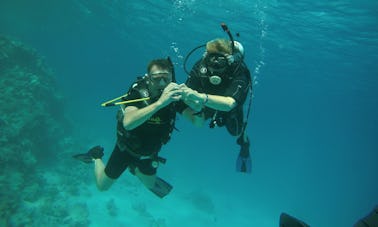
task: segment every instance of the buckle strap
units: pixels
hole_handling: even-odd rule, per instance
[[[164,164],[166,161],[166,159],[158,156],[157,152],[153,153],[149,155],[142,155],[137,153],[133,151],[125,144],[123,144],[118,141],[117,140],[117,145],[119,149],[123,152],[127,152],[132,156],[140,160],[150,159],[154,159],[158,161],[159,162]]]

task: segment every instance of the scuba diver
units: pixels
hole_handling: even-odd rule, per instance
[[[237,137],[237,142],[240,146],[240,150],[236,165],[236,171],[250,173],[252,166],[249,149],[250,145],[249,139],[246,132],[246,127],[250,111],[252,96],[252,81],[250,73],[244,61],[244,49],[240,42],[234,41],[232,36],[226,25],[222,23],[222,27],[228,34],[231,40],[219,38],[210,41],[203,45],[194,48],[186,57],[184,61],[184,69],[189,75],[182,96],[185,106],[181,107],[182,114],[196,125],[201,126],[206,120],[210,119],[210,128],[225,126],[230,134]],[[206,48],[203,57],[195,63],[190,73],[186,69],[186,62],[189,56],[196,50],[205,46]],[[249,91],[250,93],[250,100],[246,120],[243,118],[243,106],[247,97]]]
[[[159,163],[164,163],[165,159],[158,156],[158,154],[164,144],[168,142],[173,131],[176,118],[176,102],[180,100],[182,91],[179,85],[175,83],[175,77],[173,65],[169,58],[152,60],[147,67],[148,74],[138,78],[136,82],[130,87],[126,95],[120,97],[101,104],[105,106],[121,105],[117,115],[117,141],[113,151],[105,167],[102,158],[104,154],[102,146],[96,146],[90,149],[87,153],[74,155],[73,157],[86,163],[94,163],[94,167],[97,187],[101,191],[107,190],[128,167],[131,173],[138,177],[146,187],[158,196],[162,198],[168,194],[171,190],[172,186],[156,175]],[[121,99],[121,102],[114,102]]]

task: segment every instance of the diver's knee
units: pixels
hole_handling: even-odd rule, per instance
[[[239,137],[242,133],[242,127],[241,129],[240,124],[234,122],[230,124],[227,124],[226,128],[230,135],[234,136],[235,137]]]

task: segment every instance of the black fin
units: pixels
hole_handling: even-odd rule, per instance
[[[173,187],[168,183],[159,177],[157,177],[156,180],[154,188],[150,189],[154,194],[161,198],[165,197],[168,193],[169,194]]]

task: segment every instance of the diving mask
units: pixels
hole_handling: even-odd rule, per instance
[[[223,75],[227,68],[230,64],[229,59],[226,54],[216,53],[206,53],[206,54],[203,61],[204,65],[203,66],[200,70],[201,74],[206,74],[209,79],[209,82],[214,85],[218,85],[222,83],[222,79]]]
[[[157,71],[149,74],[149,77],[152,82],[157,84],[161,82],[163,80],[164,83],[170,83],[172,80],[172,74],[170,72],[166,71]]]
[[[204,60],[205,60],[205,62],[206,66],[212,69],[214,70],[212,71],[223,71],[229,64],[229,60],[226,55],[218,53],[210,53],[212,54],[207,54]]]

